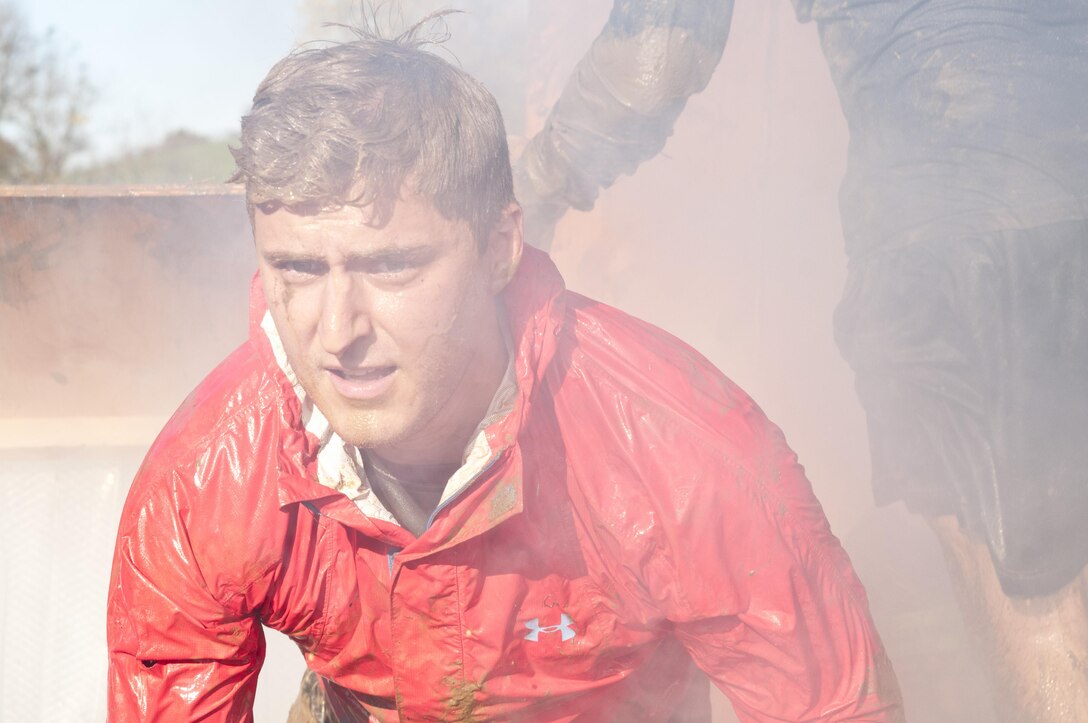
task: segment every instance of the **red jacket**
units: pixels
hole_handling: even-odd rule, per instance
[[[518,395],[513,412],[485,430],[493,452],[482,473],[438,512],[419,539],[393,523],[366,516],[347,496],[316,482],[317,440],[303,429],[304,409],[260,328],[190,395],[153,445],[130,491],[118,535],[108,609],[110,720],[248,720],[264,649],[262,625],[292,636],[312,669],[328,680],[334,706],[363,706],[377,720],[662,721],[702,696],[692,661],[729,695],[742,721],[886,721],[901,716],[896,681],[869,616],[865,594],[784,438],[749,398],[688,346],[643,322],[563,289],[559,275],[545,255],[530,251],[504,299],[514,339]],[[256,292],[253,319],[264,317],[263,301]]]

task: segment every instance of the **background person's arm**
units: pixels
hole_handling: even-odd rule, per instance
[[[609,187],[621,173],[630,173],[662,149],[689,97],[705,88],[724,51],[732,14],[733,0],[616,0],[606,25],[577,66],[548,117],[545,127],[529,142],[515,165],[515,192],[524,209],[527,241],[547,250],[556,222],[570,209],[591,210],[600,189]]]

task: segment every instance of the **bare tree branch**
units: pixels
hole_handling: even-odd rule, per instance
[[[85,121],[88,108],[93,102],[95,93],[82,66],[73,67],[66,52],[60,48],[51,31],[39,36],[32,34],[25,19],[10,0],[0,0],[0,183],[50,183],[61,179],[73,155],[87,148],[89,142]]]

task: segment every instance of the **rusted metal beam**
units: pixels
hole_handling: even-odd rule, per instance
[[[29,419],[150,418],[167,416],[208,370],[247,335],[248,286],[256,264],[241,188],[224,186],[87,187],[10,187],[0,189],[0,420]],[[81,425],[66,423],[69,431]]]

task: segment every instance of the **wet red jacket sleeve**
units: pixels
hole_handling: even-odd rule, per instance
[[[264,645],[262,627],[222,578],[205,579],[202,569],[201,551],[207,547],[186,522],[189,510],[184,487],[174,472],[164,480],[137,479],[122,518],[114,557],[108,606],[109,684],[109,721],[250,721],[258,672],[263,661]]]
[[[731,700],[739,719],[745,723],[779,721],[903,721],[902,704],[895,675],[870,617],[866,596],[843,549],[835,538],[801,468],[776,428],[757,414],[756,427],[765,425],[764,450],[733,470],[714,489],[730,501],[723,505],[721,499],[693,501],[699,509],[684,518],[682,539],[698,541],[699,555],[676,560],[663,600],[677,635],[695,661]],[[722,510],[722,515],[706,514],[706,510]]]

